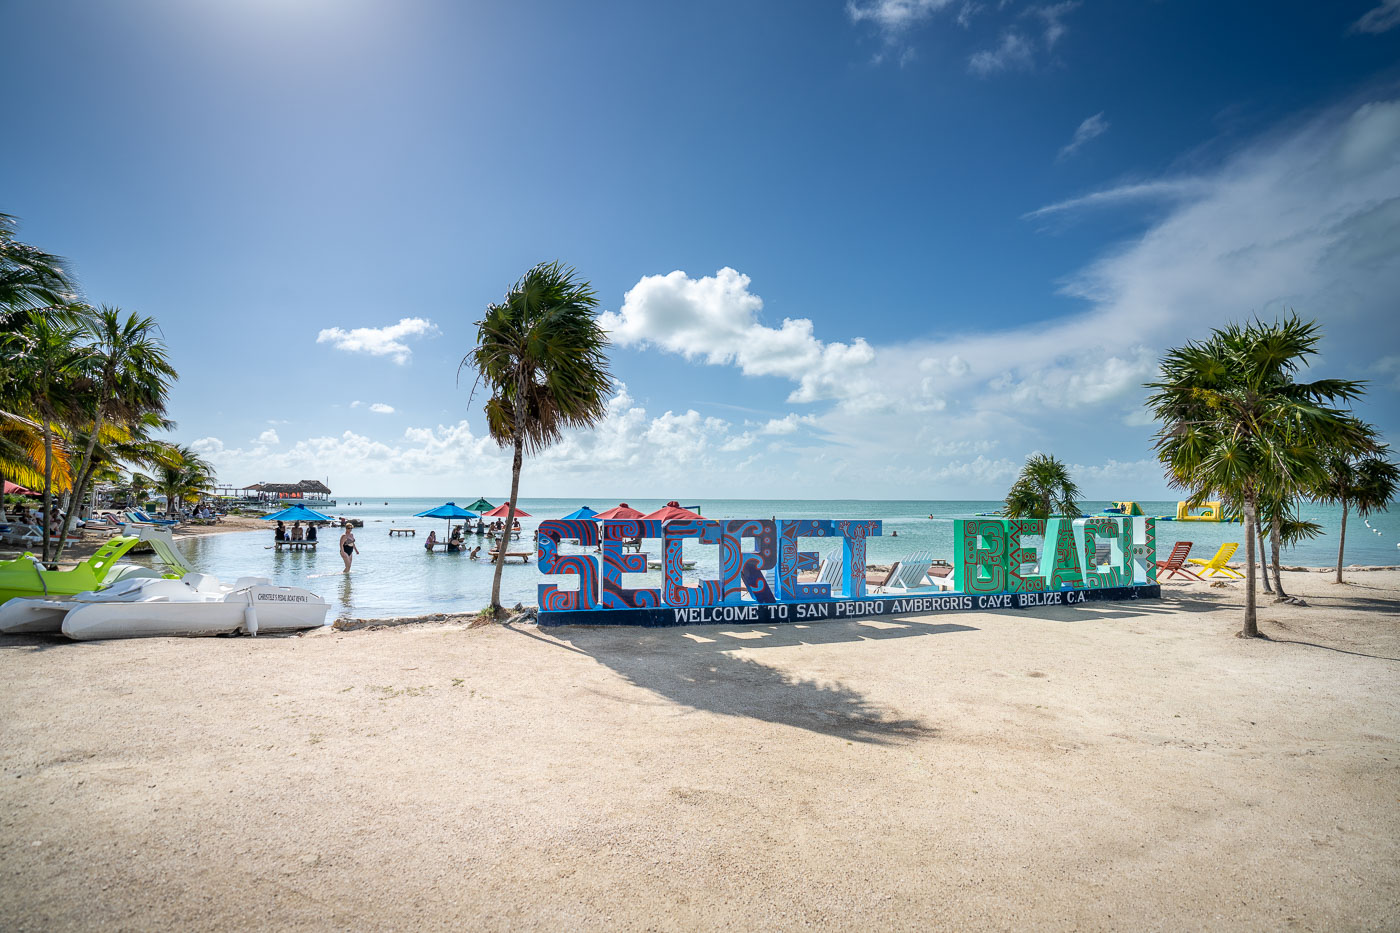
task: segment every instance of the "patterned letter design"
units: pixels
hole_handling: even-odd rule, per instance
[[[1132,585],[1133,580],[1132,536],[1132,520],[1113,517],[1095,517],[1082,520],[1083,563],[1085,586],[1090,589]],[[1107,541],[1117,546],[1111,546],[1111,556],[1116,550],[1116,558],[1102,570],[1093,562],[1098,540]]]
[[[595,546],[598,541],[597,523],[591,521],[575,520],[547,520],[540,523],[537,550],[537,564],[542,574],[575,574],[580,578],[578,591],[564,591],[552,584],[542,584],[537,587],[539,607],[546,611],[561,611],[598,608],[598,572],[596,559],[590,555],[560,555],[557,548],[561,540],[570,540],[582,546]]]
[[[1007,564],[1007,591],[1012,593],[1039,592],[1046,590],[1046,576],[1029,570],[1024,576],[1021,571],[1022,565],[1038,561],[1036,549],[1023,546],[1021,536],[1043,536],[1045,532],[1045,521],[1036,519],[1024,519],[1022,520],[1006,520]]]
[[[726,602],[739,602],[745,589],[754,600],[760,603],[772,603],[776,601],[765,572],[773,568],[777,562],[777,536],[775,522],[771,520],[730,520],[725,522],[720,547],[720,564]],[[756,548],[754,552],[742,551],[744,538],[754,538]]]
[[[837,531],[843,538],[843,596],[848,599],[858,599],[866,596],[867,536],[881,536],[882,526],[880,521],[842,521],[833,522]]]
[[[833,533],[832,522],[825,520],[778,520],[778,561],[776,571],[776,585],[778,600],[783,601],[796,601],[810,599],[822,599],[831,597],[830,586],[826,584],[798,583],[797,578],[799,569],[816,569],[821,555],[816,552],[799,552],[797,545],[798,538],[809,537],[830,537]]]
[[[1006,523],[998,519],[958,520],[954,521],[954,589],[960,592],[970,594],[1005,592],[1008,583],[1006,570],[1007,546]]]
[[[696,587],[683,586],[682,571],[683,542],[685,538],[695,538],[702,544],[720,545],[720,525],[717,521],[676,519],[666,523],[664,532],[665,546],[665,580],[663,593],[665,605],[675,607],[698,607],[720,605],[724,600],[724,583],[720,580],[701,580]]]
[[[628,539],[661,537],[661,522],[653,520],[609,520],[604,522],[602,581],[602,604],[604,608],[633,608],[656,607],[661,604],[660,591],[655,588],[628,589],[623,587],[622,577],[623,573],[646,573],[648,554],[644,552],[626,554],[622,546]]]
[[[1049,590],[1059,590],[1066,586],[1074,588],[1083,588],[1084,582],[1079,550],[1075,537],[1074,521],[1067,518],[1053,518],[1046,521],[1045,546],[1048,550],[1052,545],[1054,549],[1053,569],[1049,584]]]

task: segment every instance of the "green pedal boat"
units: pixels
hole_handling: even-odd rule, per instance
[[[182,577],[188,570],[174,548],[169,530],[151,527],[141,529],[138,535],[115,537],[104,543],[94,554],[70,568],[55,570],[47,569],[37,556],[27,553],[18,558],[0,562],[0,605],[14,598],[45,598],[70,596],[80,592],[96,590],[130,576],[164,576],[172,578]],[[149,543],[159,559],[171,569],[163,574],[135,564],[118,564],[119,559],[141,541]]]

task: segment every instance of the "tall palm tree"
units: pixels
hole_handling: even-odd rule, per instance
[[[80,321],[80,326],[88,342],[88,364],[92,371],[90,402],[83,414],[90,423],[85,425],[87,437],[70,508],[64,518],[58,546],[61,550],[74,514],[83,501],[94,464],[92,456],[107,423],[125,426],[136,424],[146,415],[163,414],[170,382],[177,374],[169,362],[164,344],[157,335],[157,326],[153,318],[125,315],[117,308],[102,306]]]
[[[89,355],[80,341],[81,331],[78,322],[87,311],[80,306],[73,306],[60,313],[51,313],[49,309],[28,308],[12,316],[17,328],[3,334],[0,344],[0,370],[11,374],[11,382],[5,392],[5,402],[22,404],[19,414],[31,416],[41,426],[44,446],[43,495],[45,522],[51,521],[53,505],[56,427],[69,421],[80,396],[90,382]],[[46,533],[43,537],[43,560],[48,561],[52,555],[52,542]]]
[[[506,544],[514,521],[524,454],[536,454],[561,438],[565,428],[590,427],[605,417],[611,381],[606,352],[609,338],[596,321],[597,298],[589,282],[576,280],[576,270],[555,262],[537,264],[513,285],[501,301],[488,306],[478,326],[477,343],[458,367],[472,366],[491,395],[484,408],[489,432],[499,445],[513,447],[511,488],[506,517],[506,535],[497,549],[491,600],[492,613],[500,616],[500,589]]]
[[[1047,519],[1054,515],[1080,516],[1078,501],[1081,492],[1072,480],[1068,467],[1052,455],[1034,454],[1029,456],[1006,496],[1003,514],[1009,518]]]
[[[1358,456],[1339,454],[1330,457],[1323,480],[1316,488],[1317,498],[1322,501],[1341,504],[1342,510],[1337,561],[1334,583],[1343,583],[1343,569],[1348,513],[1353,508],[1363,517],[1377,511],[1387,509],[1400,489],[1400,467],[1387,459],[1387,446],[1377,444],[1373,452]]]
[[[1237,504],[1243,513],[1247,572],[1243,637],[1258,637],[1255,554],[1260,499],[1280,499],[1317,481],[1325,451],[1354,449],[1362,443],[1353,417],[1338,406],[1364,393],[1363,382],[1329,379],[1301,383],[1294,380],[1295,373],[1316,351],[1321,335],[1316,323],[1292,316],[1274,323],[1232,324],[1212,332],[1208,339],[1170,350],[1161,361],[1159,382],[1147,384],[1154,391],[1147,403],[1160,424],[1155,447],[1173,486],[1189,491],[1192,503],[1218,497]]]

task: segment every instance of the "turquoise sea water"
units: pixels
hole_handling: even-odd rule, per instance
[[[280,584],[306,587],[333,602],[332,616],[371,618],[476,610],[488,603],[493,567],[485,560],[473,563],[462,554],[427,553],[421,545],[428,531],[435,528],[443,536],[449,523],[411,517],[445,501],[441,498],[365,499],[363,505],[349,505],[344,497],[332,513],[362,518],[366,525],[356,531],[360,551],[351,574],[345,577],[334,545],[339,533],[330,530],[320,552],[271,551],[272,530],[184,539],[178,544],[193,568],[230,580],[245,574],[267,575]],[[884,523],[883,536],[868,541],[870,563],[888,563],[915,550],[931,550],[936,556],[952,557],[952,520],[997,509],[996,501],[764,500],[684,500],[708,518],[804,518],[879,519]],[[1353,514],[1348,525],[1347,563],[1400,564],[1400,515],[1384,513],[1369,519],[1378,536]],[[1240,541],[1241,525],[1163,522],[1158,525],[1159,551],[1164,554],[1176,540],[1192,540],[1194,556],[1210,557],[1223,541]],[[1340,509],[1309,504],[1303,516],[1324,525],[1327,535],[1286,552],[1284,563],[1323,567],[1335,562]],[[573,587],[575,577],[543,578],[532,561],[529,565],[507,564],[503,576],[503,602],[534,606],[538,584],[556,581],[564,590]],[[601,511],[617,502],[524,498],[519,505],[533,517],[522,520],[524,535],[519,549],[532,551],[531,532],[540,520],[560,517],[585,504]],[[687,543],[687,557],[698,562],[693,576],[715,576],[717,550]],[[1148,515],[1175,514],[1176,502],[1140,502]],[[628,579],[631,586],[660,585],[660,572]],[[647,513],[663,504],[661,500],[629,499],[629,504]],[[416,527],[417,538],[388,537],[391,527]],[[1097,512],[1109,503],[1085,502],[1085,512]],[[652,560],[660,559],[659,544],[648,543]],[[456,497],[458,503],[474,501],[473,495]]]

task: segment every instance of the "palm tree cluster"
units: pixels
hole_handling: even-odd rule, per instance
[[[1080,516],[1080,491],[1072,479],[1068,467],[1054,456],[1037,453],[1029,457],[1006,496],[1003,514],[1011,519],[1047,519],[1053,516]]]
[[[176,375],[155,321],[108,306],[91,306],[80,300],[71,275],[62,259],[17,241],[15,219],[0,213],[0,476],[31,488],[42,487],[44,516],[53,515],[55,494],[65,494],[69,503],[56,541],[44,534],[43,560],[47,561],[61,548],[71,529],[71,520],[95,482],[114,482],[124,465],[132,469],[132,486],[153,485],[150,479],[134,471],[138,467],[155,471],[160,481],[154,484],[175,508],[181,500],[213,487],[213,469],[191,450],[154,439],[151,434],[174,426],[164,415],[168,391]]]
[[[606,352],[609,340],[596,319],[597,297],[589,282],[577,280],[575,270],[556,262],[537,264],[515,283],[500,302],[490,304],[478,326],[477,343],[460,365],[477,370],[477,382],[490,392],[485,408],[488,431],[501,447],[513,447],[511,488],[506,518],[506,529],[513,527],[524,455],[537,453],[562,438],[564,429],[592,426],[604,418],[612,385]],[[508,533],[497,550],[491,601],[492,615],[500,615],[500,588]]]
[[[1366,511],[1383,507],[1395,494],[1396,472],[1374,430],[1356,417],[1348,407],[1366,391],[1362,381],[1335,379],[1298,380],[1301,371],[1315,354],[1322,335],[1317,324],[1293,315],[1272,323],[1258,321],[1216,329],[1207,339],[1168,351],[1160,363],[1160,380],[1150,384],[1149,407],[1160,424],[1155,446],[1173,487],[1188,491],[1191,504],[1222,498],[1230,515],[1243,518],[1247,562],[1245,612],[1242,636],[1257,637],[1255,545],[1258,536],[1262,564],[1264,528],[1270,529],[1275,585],[1283,595],[1277,555],[1282,544],[1320,533],[1320,528],[1299,518],[1298,507],[1304,500],[1331,501]]]

